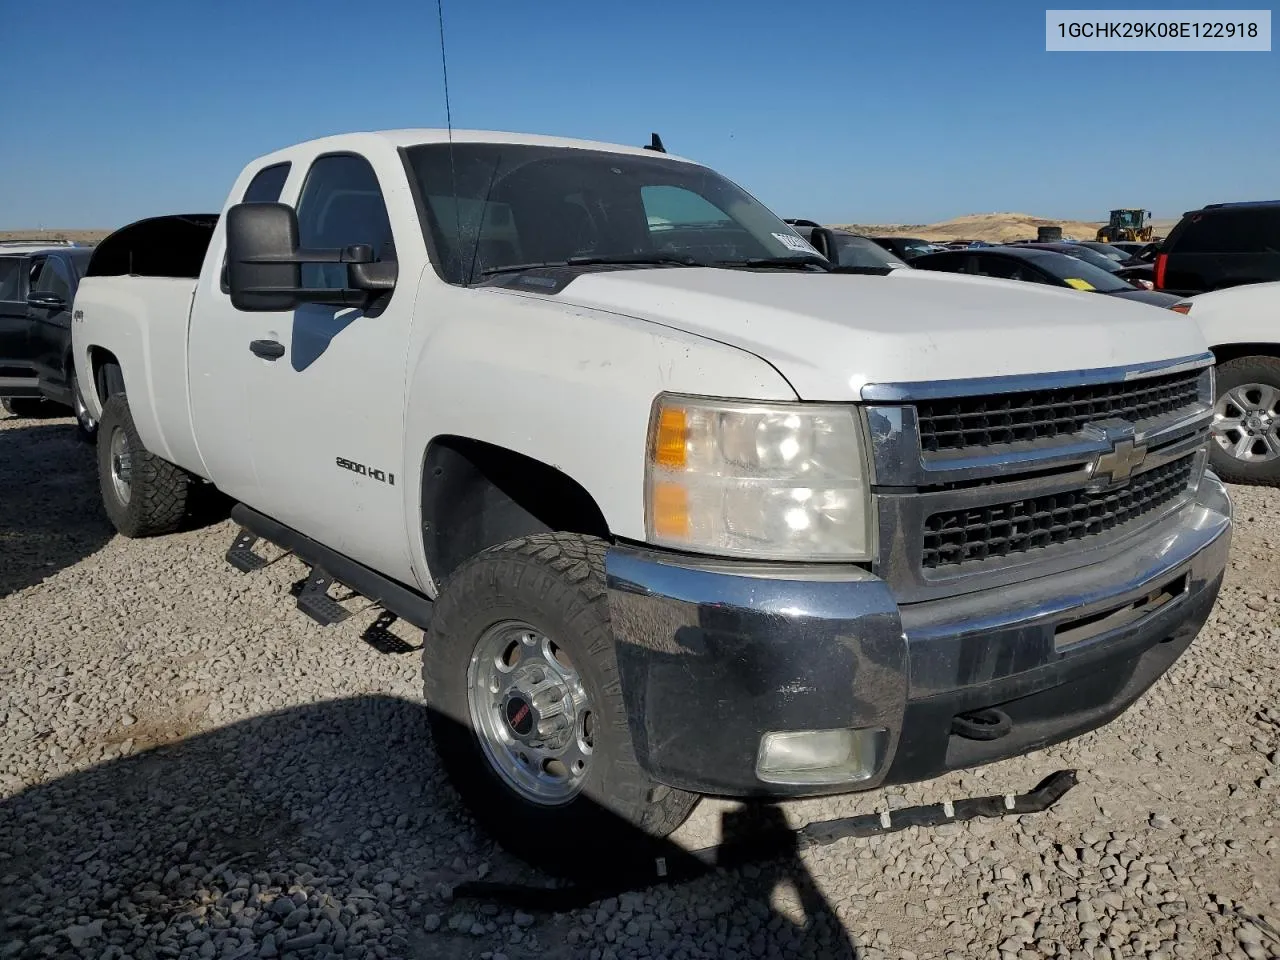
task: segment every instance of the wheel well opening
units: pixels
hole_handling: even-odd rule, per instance
[[[1264,356],[1280,358],[1280,343],[1263,343],[1233,343],[1211,346],[1211,351],[1214,355],[1216,363],[1220,364],[1247,356]]]
[[[104,404],[109,397],[116,393],[124,393],[123,377],[119,362],[113,353],[103,347],[91,347],[89,351],[89,359],[94,389],[100,402]]]
[[[427,564],[436,586],[441,587],[463,561],[484,549],[524,535],[561,531],[609,537],[605,517],[591,495],[571,477],[552,466],[509,449],[466,438],[451,436],[436,438],[428,448],[422,469],[421,522]]]

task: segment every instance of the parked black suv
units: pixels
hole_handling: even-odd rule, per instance
[[[1167,237],[1155,262],[1154,288],[1185,296],[1248,283],[1280,281],[1280,201],[1209,204],[1198,210],[1186,212]]]
[[[75,411],[81,436],[88,440],[96,427],[80,401],[71,356],[71,311],[76,288],[92,253],[92,247],[72,246],[0,245],[0,403],[11,415],[33,415],[52,402]]]

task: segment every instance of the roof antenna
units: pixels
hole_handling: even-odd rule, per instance
[[[643,149],[653,150],[657,152],[666,153],[666,151],[662,141],[658,133],[654,132],[651,135],[651,140],[650,144],[644,146]]]
[[[442,0],[437,0],[437,5],[444,93],[448,131],[449,154],[453,205],[455,209],[455,259],[457,247],[461,244],[460,206],[458,202],[456,171],[454,159],[452,132],[451,110],[447,74],[447,65],[442,7]],[[463,265],[459,259],[459,268]]]

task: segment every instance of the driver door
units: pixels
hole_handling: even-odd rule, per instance
[[[258,491],[254,507],[346,556],[412,584],[414,577],[409,559],[404,490],[408,472],[419,465],[403,463],[406,362],[418,277],[402,271],[386,305],[376,312],[309,303],[287,312],[239,313],[238,317],[249,374],[250,438]],[[300,246],[310,249],[368,243],[382,261],[395,257],[394,231],[379,178],[368,158],[351,152],[317,156],[306,171],[296,204]],[[303,287],[345,288],[347,267],[341,264],[305,264],[300,272]],[[252,342],[272,341],[284,348],[278,359],[250,353]]]
[[[57,390],[65,388],[67,377],[63,362],[71,338],[71,307],[73,296],[72,281],[66,264],[57,256],[48,256],[41,262],[38,273],[33,270],[33,280],[28,297],[27,314],[29,323],[30,351],[37,375]]]

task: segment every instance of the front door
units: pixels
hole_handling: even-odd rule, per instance
[[[65,398],[61,396],[67,385],[66,369],[64,363],[71,337],[71,307],[73,296],[72,281],[66,264],[57,256],[50,256],[43,259],[37,271],[33,271],[28,301],[29,330],[31,339],[30,351],[37,374],[59,399],[70,400],[69,393]]]
[[[310,303],[288,313],[244,313],[238,326],[254,329],[242,347],[255,369],[248,380],[252,413],[250,431],[260,501],[252,506],[343,554],[412,583],[403,492],[407,470],[418,467],[402,462],[407,352],[418,276],[402,272],[385,306],[373,312]],[[393,224],[378,175],[367,158],[350,152],[316,156],[305,173],[296,204],[301,248],[338,248],[357,243],[371,245],[380,260],[395,257]],[[339,264],[303,265],[301,279],[304,288],[345,288],[346,266]],[[283,354],[275,360],[251,357],[249,340],[273,341],[283,346]]]

